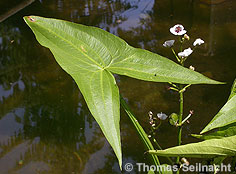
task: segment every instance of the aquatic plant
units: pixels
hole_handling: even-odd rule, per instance
[[[151,142],[126,103],[121,96],[113,74],[123,75],[142,80],[157,82],[167,82],[172,86],[168,89],[179,92],[180,98],[180,109],[179,114],[173,114],[169,118],[171,123],[178,128],[178,145],[181,145],[182,125],[191,117],[192,112],[183,120],[183,94],[187,88],[194,84],[221,84],[223,83],[208,78],[195,71],[193,67],[185,68],[184,63],[192,53],[196,46],[201,45],[204,41],[197,39],[194,43],[194,48],[182,49],[182,43],[189,38],[183,26],[178,24],[170,29],[170,32],[178,36],[181,43],[180,51],[177,55],[173,47],[175,40],[166,41],[163,45],[170,48],[174,54],[179,64],[172,61],[157,54],[141,49],[135,48],[129,45],[122,39],[96,27],[90,27],[61,20],[32,16],[24,17],[25,21],[32,30],[40,44],[50,49],[59,65],[74,79],[84,97],[90,111],[100,127],[106,138],[112,147],[119,161],[120,168],[122,168],[122,157],[120,137],[120,104],[125,110],[150,153],[155,165],[161,165],[157,155],[172,156],[177,157],[176,163],[180,163],[179,157],[188,156],[184,153],[188,153],[190,157],[193,146],[197,152],[205,157],[214,157],[211,155],[207,156],[205,151],[200,148],[202,144],[207,146],[214,141],[219,144],[221,148],[208,147],[209,151],[215,154],[220,151],[223,156],[235,155],[234,151],[236,147],[233,146],[234,136],[227,139],[223,138],[219,140],[207,140],[200,145],[192,144],[176,147],[173,154],[172,148],[165,150],[155,150]],[[217,127],[224,126],[235,121],[233,117],[223,124],[219,124],[218,120],[223,117],[221,113],[212,122],[204,132]],[[223,147],[231,142],[231,153],[224,151]],[[156,116],[162,120],[167,117],[165,114],[161,113]],[[232,101],[229,105],[234,108]],[[159,147],[157,141],[154,142]],[[229,101],[234,100],[235,96]],[[171,163],[172,161],[168,158]]]

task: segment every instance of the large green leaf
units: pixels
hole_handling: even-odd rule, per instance
[[[198,138],[206,140],[211,139],[218,139],[232,136],[236,135],[236,123],[235,123],[222,127],[220,127],[219,130],[218,130],[215,132],[204,135],[191,134],[193,135],[191,136]]]
[[[201,134],[213,129],[225,126],[236,122],[236,81],[235,81],[232,87],[230,96],[227,102],[221,109],[217,114],[210,122],[201,132],[200,134]]]
[[[149,151],[149,153],[158,155],[159,156],[181,157],[186,157],[205,158],[212,158],[222,156],[235,156],[236,154],[236,136],[232,136],[227,138],[217,139],[205,140],[205,141],[197,143],[193,143],[185,145],[178,146],[166,149],[166,150],[156,150]]]
[[[119,126],[120,116],[119,118],[120,106],[120,100],[118,88],[112,74],[101,67],[109,63],[108,57],[106,54],[104,59],[99,60],[99,50],[95,51],[84,43],[77,39],[75,35],[77,30],[70,32],[70,23],[67,23],[68,26],[53,21],[35,17],[36,22],[31,22],[29,18],[24,18],[35,34],[38,40],[43,46],[47,47],[51,50],[57,61],[64,70],[71,75],[78,85],[80,90],[84,97],[89,108],[89,109],[101,128],[105,136],[111,145],[115,152],[119,161],[121,167],[122,161]],[[98,46],[93,45],[96,49]]]
[[[120,167],[121,165],[121,151],[119,125],[120,116],[119,109],[119,94],[117,86],[111,72],[144,80],[159,82],[171,82],[187,84],[195,84],[199,83],[212,84],[220,84],[220,82],[212,80],[194,71],[184,68],[177,64],[163,57],[145,50],[133,48],[121,39],[105,31],[98,28],[86,26],[60,20],[45,18],[34,16],[24,17],[25,21],[33,31],[40,44],[50,49],[59,64],[65,71],[71,75],[78,85],[85,99],[92,114],[100,126],[105,136],[114,150],[119,160]]]

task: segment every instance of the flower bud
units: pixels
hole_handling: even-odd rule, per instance
[[[184,34],[184,39],[189,40],[190,40],[190,37],[186,34]]]
[[[189,165],[189,163],[187,159],[186,158],[182,158],[181,161],[183,163],[187,165]]]
[[[195,67],[193,67],[192,65],[188,68],[190,69],[194,71],[195,71]]]

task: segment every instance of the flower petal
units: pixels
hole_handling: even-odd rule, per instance
[[[161,112],[162,113],[158,113],[157,116],[160,120],[166,120],[168,116],[165,114]]]
[[[181,57],[187,57],[192,54],[193,50],[191,48],[187,48],[189,49],[186,49],[182,52],[178,53],[178,56]]]
[[[204,44],[204,41],[201,39],[199,38],[195,40],[193,44],[193,46],[195,46],[199,45]]]
[[[164,42],[163,46],[166,47],[172,47],[174,44],[175,40],[168,40]]]

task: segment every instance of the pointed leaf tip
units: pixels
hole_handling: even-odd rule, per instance
[[[35,22],[36,20],[34,16],[24,16],[23,19],[27,22]]]
[[[236,122],[236,95],[233,95],[221,109],[214,117],[210,122],[200,133],[201,134],[207,132],[216,128],[222,127]]]

